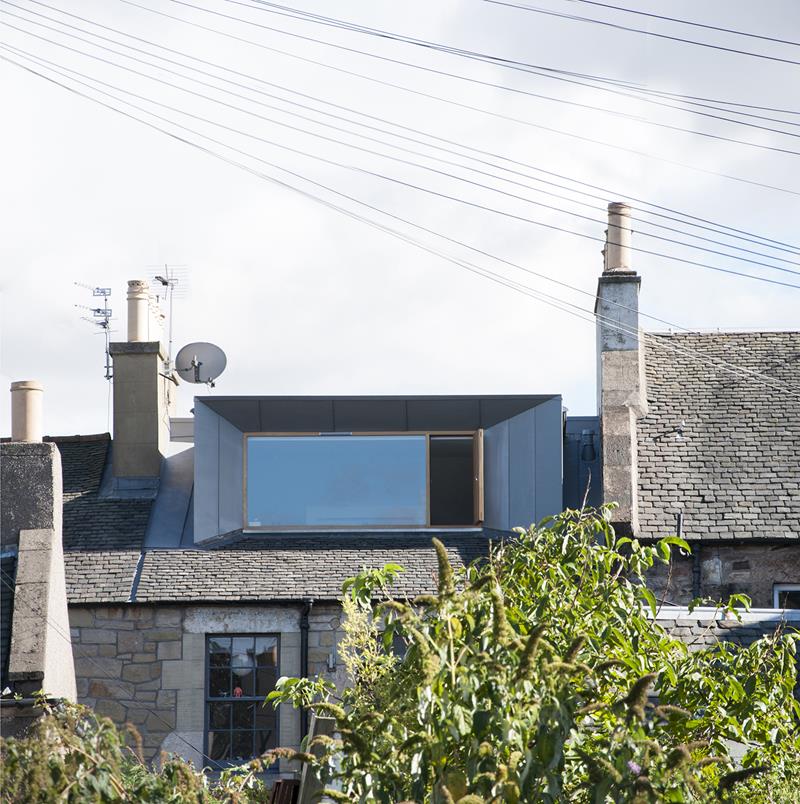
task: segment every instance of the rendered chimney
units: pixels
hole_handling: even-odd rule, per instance
[[[12,441],[29,442],[41,442],[43,433],[42,426],[42,405],[43,389],[41,384],[34,380],[12,382],[11,391]]]
[[[638,528],[638,472],[636,426],[637,420],[648,413],[644,375],[644,360],[639,323],[638,298],[641,278],[631,267],[631,210],[627,204],[616,202],[608,205],[608,224],[603,273],[599,280],[595,309],[597,328],[598,409],[601,421],[603,499],[607,502],[617,502],[619,506],[613,517],[617,530],[636,532]]]
[[[114,405],[113,413],[114,429],[112,464],[115,488],[118,493],[133,496],[147,496],[156,493],[162,460],[169,437],[169,416],[174,397],[175,380],[164,373],[165,349],[161,339],[163,331],[163,316],[150,296],[148,284],[145,280],[130,280],[128,284],[128,303],[127,342],[116,342],[109,345],[114,364],[113,377]]]

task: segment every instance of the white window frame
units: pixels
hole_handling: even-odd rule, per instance
[[[781,592],[785,592],[800,591],[800,584],[788,583],[775,583],[773,586],[773,608],[778,609],[782,609],[779,605],[779,597]]]

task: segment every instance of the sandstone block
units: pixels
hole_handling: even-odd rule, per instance
[[[158,645],[158,650],[157,655],[159,660],[172,660],[181,659],[182,655],[182,644],[180,640],[173,641],[161,642]]]
[[[125,707],[115,701],[105,700],[99,700],[94,708],[97,714],[111,718],[116,723],[120,724],[125,722],[126,717],[126,711]]]
[[[99,628],[83,628],[81,634],[81,642],[84,644],[114,644],[117,640],[117,634],[115,630]]]

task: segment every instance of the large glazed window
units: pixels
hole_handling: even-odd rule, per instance
[[[279,673],[279,637],[275,635],[220,635],[207,637],[206,704],[206,753],[213,766],[220,767],[244,762],[278,746],[278,726],[277,711],[269,704],[265,705],[265,696],[274,689]]]
[[[345,435],[339,436],[251,436],[247,438],[246,489],[246,526],[255,528],[306,527],[387,526],[419,527],[427,525],[427,440],[425,435]]]

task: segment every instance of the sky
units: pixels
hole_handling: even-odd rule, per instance
[[[641,200],[786,243],[800,242],[800,153],[798,138],[691,114],[678,100],[668,108],[599,89],[296,18],[252,0],[1,0],[0,5],[0,160],[0,383],[36,378],[45,386],[45,431],[56,436],[109,430],[109,388],[104,376],[103,337],[87,317],[94,285],[112,288],[113,340],[125,340],[125,281],[153,278],[164,264],[179,266],[173,320],[174,350],[191,341],[210,341],[225,349],[229,364],[214,388],[199,394],[350,394],[560,393],[570,414],[593,414],[595,407],[595,334],[592,313],[608,201],[632,200],[635,247],[799,285],[798,276],[646,237],[645,231],[686,241],[654,224],[677,225],[643,215]],[[567,0],[543,0],[529,5],[764,54],[787,61],[767,60],[475,0],[286,2],[293,8],[509,60],[625,81],[632,90],[649,89],[795,112],[748,111],[800,124],[800,64],[800,47],[717,32]],[[634,253],[643,313],[689,329],[798,329],[799,290],[641,253]],[[636,2],[627,7],[800,42],[800,5],[791,1]],[[565,183],[552,173],[595,185],[591,198],[541,182]],[[475,266],[529,287],[537,298],[474,273]],[[177,414],[187,415],[199,386],[181,384]],[[9,433],[9,393],[0,394],[0,434]],[[738,241],[736,245],[800,263],[797,256]],[[20,68],[25,66],[106,104],[112,109]],[[643,317],[644,329],[665,330],[669,325]],[[749,141],[754,147],[675,129]]]

